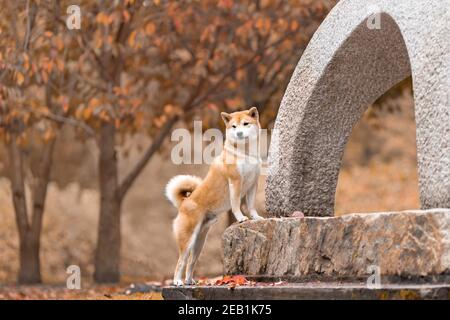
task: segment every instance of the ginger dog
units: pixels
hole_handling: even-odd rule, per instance
[[[226,138],[223,150],[219,156],[215,158],[206,177],[202,180],[198,177],[186,175],[176,176],[170,180],[166,187],[166,196],[178,210],[178,214],[173,223],[173,230],[179,251],[179,256],[174,275],[174,285],[183,285],[182,275],[186,267],[186,273],[184,283],[188,285],[195,284],[193,277],[193,270],[204,244],[209,228],[217,219],[219,214],[231,209],[237,221],[242,222],[249,219],[241,212],[241,199],[245,196],[251,219],[263,219],[258,214],[254,206],[261,161],[259,153],[259,138],[260,132],[259,115],[257,109],[254,107],[249,110],[229,114],[222,112],[221,116],[226,126]]]

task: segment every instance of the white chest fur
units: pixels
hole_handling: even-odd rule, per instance
[[[249,189],[252,186],[256,183],[259,176],[260,170],[260,159],[250,159],[239,159],[237,162],[237,168],[242,180],[242,193],[246,193]]]

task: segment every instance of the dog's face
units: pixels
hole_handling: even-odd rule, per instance
[[[250,109],[245,111],[235,112],[230,114],[223,112],[221,114],[223,120],[226,126],[226,139],[232,142],[237,142],[256,139],[259,135],[260,128],[258,111],[256,107]]]

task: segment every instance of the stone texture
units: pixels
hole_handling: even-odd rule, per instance
[[[299,209],[309,216],[333,216],[335,190],[344,148],[353,126],[358,121],[369,104],[401,80],[412,74],[414,90],[420,192],[422,208],[450,208],[450,0],[342,0],[334,8],[319,28],[298,63],[282,101],[276,122],[269,154],[270,163],[266,189],[266,210],[276,216],[285,216]],[[367,19],[374,13],[381,13],[381,28],[370,30],[367,25]]]
[[[381,276],[396,276],[408,278],[417,278],[425,276],[450,276],[450,209],[436,209],[424,211],[411,211],[388,213],[355,214],[338,217],[306,217],[302,219],[292,218],[275,218],[259,221],[251,221],[229,227],[223,235],[223,250],[225,274],[233,274],[300,277],[305,276],[365,278],[369,273],[368,266],[375,265],[380,267]]]

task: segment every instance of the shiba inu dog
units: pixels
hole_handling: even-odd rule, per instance
[[[195,283],[193,279],[193,270],[204,244],[208,230],[217,219],[219,214],[231,209],[237,221],[242,222],[249,219],[241,212],[241,199],[245,196],[249,214],[252,219],[263,219],[258,214],[254,206],[261,163],[259,150],[260,124],[258,110],[254,107],[249,110],[231,113],[220,113],[226,126],[226,137],[223,150],[219,156],[215,158],[206,177],[202,180],[198,177],[186,175],[176,176],[170,180],[166,187],[166,196],[178,210],[178,214],[173,223],[173,230],[179,251],[179,256],[174,275],[174,285],[183,285],[183,273],[186,268],[185,284],[191,285]]]

